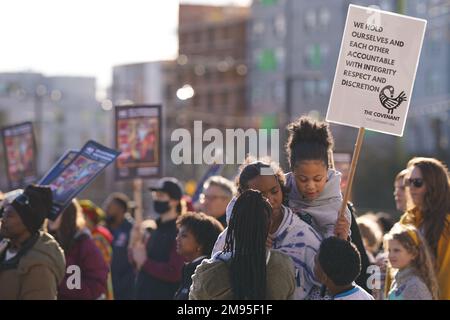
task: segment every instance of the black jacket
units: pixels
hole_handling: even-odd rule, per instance
[[[113,235],[112,250],[111,272],[114,296],[115,300],[129,300],[134,299],[135,295],[134,289],[135,275],[133,267],[129,260],[128,247],[131,231],[133,227],[133,220],[129,217],[127,215],[124,221],[117,229],[108,228]]]
[[[180,284],[182,269],[184,263],[183,259],[176,251],[176,243],[175,239],[177,234],[176,219],[162,223],[160,219],[157,220],[157,229],[152,232],[146,245],[147,253],[147,260],[144,264],[139,272],[136,284],[136,298],[140,300],[172,300],[176,291]]]
[[[183,267],[181,284],[174,297],[174,300],[189,300],[189,294],[190,288],[192,284],[192,276],[195,272],[195,270],[206,257],[203,258],[198,260],[184,265]]]
[[[367,273],[368,268],[371,264],[365,248],[362,240],[359,228],[356,221],[355,211],[352,203],[348,203],[348,207],[351,213],[351,219],[352,217],[351,226],[351,241],[357,248],[360,253],[361,259],[361,272],[355,282],[369,293],[373,291],[367,287],[367,282],[368,278],[371,275]]]

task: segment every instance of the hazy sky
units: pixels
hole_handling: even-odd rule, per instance
[[[99,89],[103,89],[111,83],[112,66],[127,63],[167,59],[172,59],[176,56],[178,48],[177,39],[178,0],[11,0],[1,0],[0,5],[0,72],[17,71],[34,71],[50,75],[67,75],[96,76]],[[252,0],[188,0],[181,3],[194,3],[218,5],[229,4],[248,5]]]

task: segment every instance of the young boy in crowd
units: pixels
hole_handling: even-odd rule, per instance
[[[362,288],[355,284],[354,281],[361,272],[361,261],[360,254],[355,245],[348,241],[335,237],[331,237],[322,241],[319,251],[316,257],[314,272],[317,280],[327,287],[328,291],[334,300],[374,300],[374,298]]]

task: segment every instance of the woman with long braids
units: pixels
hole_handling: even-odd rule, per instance
[[[273,249],[286,254],[293,260],[296,273],[296,288],[293,299],[298,300],[309,299],[311,293],[315,288],[319,288],[320,284],[314,276],[314,264],[316,253],[318,252],[322,238],[312,227],[302,220],[296,215],[285,205],[287,201],[287,191],[285,185],[285,176],[282,170],[277,163],[267,158],[257,161],[254,157],[248,156],[240,168],[240,172],[236,178],[236,184],[239,194],[247,190],[251,189],[260,191],[269,202],[272,207],[271,221],[268,238],[266,244],[267,248]],[[224,249],[227,232],[226,228],[220,235],[217,240],[213,250],[213,254]],[[226,210],[228,221],[231,216],[232,211],[236,198],[233,198]]]
[[[194,300],[228,299],[243,300],[288,299],[292,298],[296,286],[294,268],[291,258],[280,252],[266,249],[266,242],[268,237],[271,221],[272,207],[259,191],[247,190],[238,197],[233,208],[223,251],[217,252],[210,260],[205,260],[197,268],[192,278],[192,284],[189,299]]]

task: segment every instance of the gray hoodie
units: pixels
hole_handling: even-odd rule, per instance
[[[325,238],[333,236],[336,222],[343,198],[341,192],[340,186],[341,178],[341,173],[329,168],[327,176],[327,181],[324,189],[317,199],[310,201],[306,199],[299,192],[296,185],[294,176],[291,172],[286,174],[286,186],[290,189],[288,198],[289,202],[289,207],[305,221],[311,225]],[[349,222],[351,222],[351,214],[347,207],[346,209],[345,215]]]

